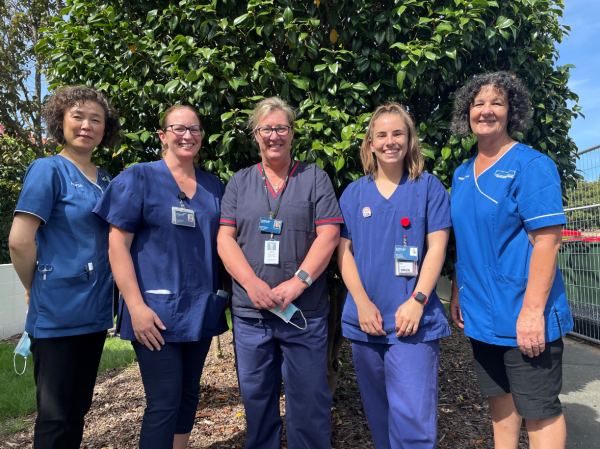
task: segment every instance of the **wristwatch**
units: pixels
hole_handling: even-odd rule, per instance
[[[428,301],[428,297],[422,293],[420,292],[415,292],[410,296],[413,298],[418,302],[424,306],[427,305]]]
[[[313,281],[312,280],[308,273],[302,270],[298,270],[295,274],[296,277],[302,281],[307,283],[309,287],[310,287]]]

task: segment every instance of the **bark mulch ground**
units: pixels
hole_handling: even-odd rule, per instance
[[[462,332],[453,325],[453,335],[442,340],[440,350],[438,426],[438,448],[444,449],[467,448],[493,448],[492,425],[486,400],[480,395],[475,376],[470,344]],[[222,358],[217,357],[214,342],[206,362],[202,378],[202,384],[195,424],[188,447],[217,449],[224,448],[243,448],[246,434],[245,415],[238,387],[234,364],[233,349],[230,332],[221,337]],[[97,449],[137,449],[139,431],[145,406],[144,392],[138,367],[135,363],[130,367],[113,370],[100,376],[97,381],[92,407],[86,420],[82,448]],[[332,410],[332,448],[374,448],[362,405],[353,365],[350,344],[345,341],[340,354],[340,378]],[[22,431],[0,438],[0,448],[32,448],[33,425]],[[524,427],[521,431],[520,448],[527,448],[527,437]],[[284,391],[279,402],[281,413],[285,421]],[[32,423],[35,419],[35,414],[26,418]],[[284,427],[283,447],[287,447]]]

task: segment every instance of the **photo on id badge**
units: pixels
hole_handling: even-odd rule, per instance
[[[264,260],[264,264],[269,265],[279,265],[279,241],[273,240],[265,240]]]

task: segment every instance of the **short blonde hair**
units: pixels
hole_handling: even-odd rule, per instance
[[[168,124],[168,118],[171,114],[180,110],[188,110],[194,113],[198,119],[199,124],[202,125],[200,116],[198,112],[194,107],[187,105],[174,105],[167,110],[164,115],[160,123],[160,129],[163,130]],[[167,152],[167,148],[165,144],[161,144],[162,148],[160,152],[160,155],[163,160]],[[199,152],[193,159],[193,163],[197,164],[200,158]]]
[[[372,177],[377,170],[377,161],[372,152],[370,146],[373,136],[373,130],[375,122],[383,115],[388,114],[398,115],[404,122],[408,131],[408,138],[407,153],[404,159],[404,167],[409,173],[409,178],[413,180],[420,178],[424,167],[424,159],[421,153],[418,139],[414,123],[412,119],[403,106],[395,102],[392,102],[379,106],[375,111],[370,121],[361,146],[361,159],[365,175]]]
[[[270,97],[259,102],[254,109],[248,120],[248,128],[254,137],[254,132],[258,126],[267,115],[276,110],[280,110],[284,112],[287,117],[290,126],[294,127],[295,118],[295,114],[292,108],[284,101],[277,97]]]

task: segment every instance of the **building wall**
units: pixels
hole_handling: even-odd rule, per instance
[[[4,264],[0,266],[0,339],[7,338],[24,331],[26,315],[26,306],[24,298],[24,289],[16,273],[12,264]]]

